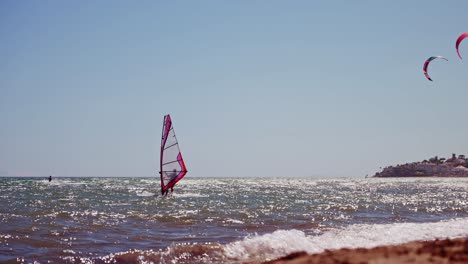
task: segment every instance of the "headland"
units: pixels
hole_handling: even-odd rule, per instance
[[[436,156],[432,158],[418,162],[408,163],[385,167],[382,171],[376,173],[373,177],[468,177],[468,159],[463,155],[452,154],[452,157],[447,159]]]

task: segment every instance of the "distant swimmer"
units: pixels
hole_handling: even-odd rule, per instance
[[[50,175],[48,179],[50,183],[52,180],[52,176]]]

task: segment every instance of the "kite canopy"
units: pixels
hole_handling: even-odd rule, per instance
[[[431,56],[433,57],[429,57],[425,62],[423,68],[423,73],[424,73],[426,78],[431,81],[433,81],[430,77],[427,72],[428,67],[431,61],[435,59],[443,59],[447,61],[448,61],[447,59],[441,56]]]
[[[456,50],[458,55],[461,60],[462,58],[459,52],[459,46],[463,39],[466,39],[464,38],[468,37],[468,32],[464,32],[466,33],[461,34],[456,41]]]

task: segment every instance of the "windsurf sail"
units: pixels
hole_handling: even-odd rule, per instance
[[[174,130],[172,122],[170,115],[165,115],[163,123],[161,144],[160,157],[160,167],[161,189],[162,195],[167,194],[169,189],[173,190],[174,185],[179,181],[185,176],[187,172],[182,155],[180,151],[179,146]]]

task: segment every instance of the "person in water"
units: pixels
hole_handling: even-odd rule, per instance
[[[169,175],[170,179],[170,181],[173,181],[177,176],[178,175],[176,169],[173,169],[172,173]]]
[[[52,180],[52,176],[50,175],[48,179],[50,183]]]
[[[167,183],[170,183],[177,178],[178,174],[176,170],[177,169],[173,169],[173,171],[168,175],[167,175],[169,178],[169,182]],[[169,192],[169,187],[165,192],[162,188],[162,194],[166,197]],[[173,191],[173,185],[174,187],[173,183],[171,187],[170,188],[172,194]]]

